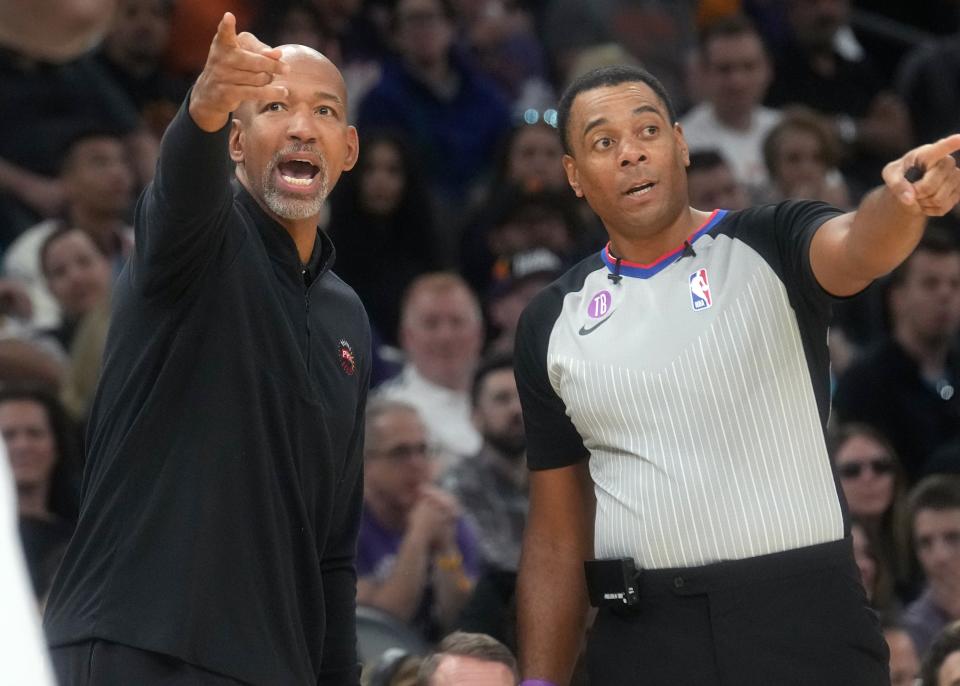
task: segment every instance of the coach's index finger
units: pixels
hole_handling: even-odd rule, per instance
[[[239,44],[236,32],[236,17],[230,12],[225,12],[217,27],[217,32],[214,38],[214,43],[226,47],[237,47]]]

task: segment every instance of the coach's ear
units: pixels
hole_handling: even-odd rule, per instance
[[[578,198],[582,198],[583,196],[579,181],[579,176],[577,168],[576,161],[572,156],[565,154],[562,159],[563,166],[570,186],[573,190]]]

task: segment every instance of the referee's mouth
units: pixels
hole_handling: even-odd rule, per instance
[[[644,181],[631,185],[624,193],[624,195],[637,197],[650,193],[657,184],[653,181]]]

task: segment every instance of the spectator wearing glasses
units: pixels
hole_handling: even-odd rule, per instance
[[[904,627],[910,635],[919,654],[924,655],[938,634],[950,623],[960,619],[960,477],[953,475],[935,475],[923,479],[910,494],[908,505],[909,509],[914,550],[926,577],[926,587],[920,597],[907,607],[903,616]]]
[[[896,454],[889,442],[881,432],[867,424],[852,423],[840,426],[833,437],[830,454],[846,500],[850,516],[862,526],[867,537],[873,545],[880,564],[887,566],[902,589],[907,582],[910,564],[909,549],[903,524],[905,511],[906,489],[903,471]]]
[[[840,422],[865,422],[883,429],[900,457],[910,485],[918,480],[930,455],[939,448],[960,435],[960,361],[953,346],[960,328],[960,247],[944,227],[931,225],[910,257],[892,272],[888,283],[887,298],[892,334],[858,360],[838,380],[833,407]]]
[[[478,555],[476,539],[461,515],[459,505],[453,496],[431,485],[431,455],[426,428],[414,407],[404,402],[380,398],[369,402],[366,415],[364,507],[360,527],[357,561],[357,602],[388,612],[418,631],[429,641],[437,640],[450,629],[473,589],[478,572]]]

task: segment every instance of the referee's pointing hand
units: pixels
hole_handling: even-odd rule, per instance
[[[960,134],[954,134],[930,144],[920,146],[908,152],[902,157],[886,165],[883,171],[884,182],[901,203],[916,214],[931,216],[942,216],[951,210],[960,200],[960,171],[953,155],[960,150]]]
[[[220,22],[203,70],[193,88],[190,99],[189,110],[192,118],[201,129],[211,132],[218,130],[226,124],[230,115],[244,100],[268,100],[283,99],[287,94],[287,88],[271,85],[275,75],[287,73],[290,67],[281,59],[281,50],[264,44],[249,32],[236,33],[236,19],[232,13],[226,12]]]

